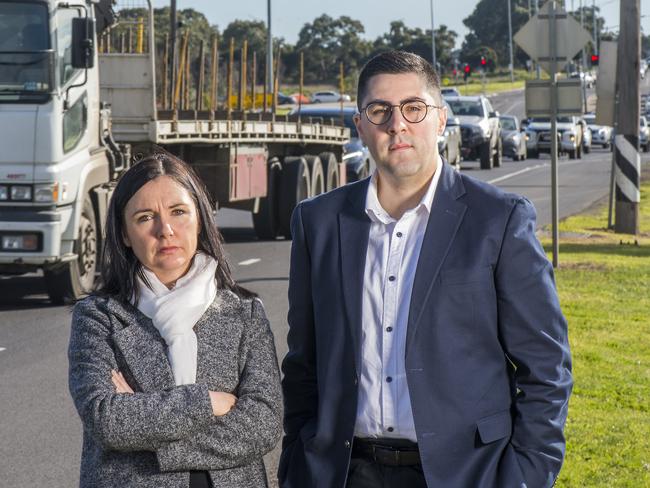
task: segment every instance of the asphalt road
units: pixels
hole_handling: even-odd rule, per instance
[[[0,487],[29,487],[33,486],[72,487],[77,485],[81,438],[81,426],[68,394],[66,352],[69,332],[70,308],[50,306],[42,282],[36,275],[21,277],[0,278]],[[279,359],[286,353],[286,327],[288,267],[290,243],[286,241],[260,242],[254,238],[250,213],[224,210],[216,217],[227,241],[226,249],[237,279],[246,286],[259,293],[264,302],[275,336]],[[580,160],[559,159],[560,215],[564,217],[580,211],[607,195],[612,155],[610,151],[597,149]],[[462,171],[474,177],[491,182],[509,191],[523,194],[533,201],[538,211],[538,225],[550,223],[550,159],[543,155],[541,159],[516,162],[506,160],[501,168],[481,172],[476,162],[463,162]],[[496,110],[522,115],[523,111],[523,92],[519,91],[493,98]],[[268,472],[274,473],[278,449],[268,457]]]

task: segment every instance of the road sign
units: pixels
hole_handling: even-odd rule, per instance
[[[552,113],[551,100],[551,84],[550,80],[527,80],[525,92],[525,108],[527,117],[550,117]],[[557,116],[570,115],[582,115],[583,111],[582,100],[582,93],[581,80],[577,79],[564,79],[557,82]]]
[[[544,70],[550,73],[550,42],[549,1],[520,29],[514,37],[515,42],[532,58],[537,61]],[[591,41],[591,35],[570,15],[559,5],[555,9],[557,50],[556,56],[557,62],[557,70],[561,71],[565,64],[573,58],[583,47],[587,43]]]

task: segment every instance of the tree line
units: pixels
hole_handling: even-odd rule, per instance
[[[431,29],[411,28],[399,19],[391,22],[388,31],[373,40],[366,39],[363,23],[348,16],[332,17],[324,13],[301,27],[295,45],[280,38],[273,38],[275,57],[280,59],[280,76],[283,83],[299,83],[299,59],[302,52],[304,61],[304,83],[309,84],[338,84],[340,62],[344,64],[346,77],[353,81],[364,63],[375,54],[392,49],[401,49],[417,53],[427,59],[432,60]],[[467,63],[477,68],[482,56],[487,60],[487,69],[493,71],[505,68],[509,63],[509,47],[507,2],[500,0],[479,0],[470,15],[462,21],[470,31],[458,47],[459,35],[445,25],[439,25],[435,30],[437,68],[445,75]],[[216,38],[219,48],[219,64],[227,63],[229,41],[233,38],[236,48],[236,63],[239,59],[239,51],[246,39],[248,47],[248,61],[256,52],[257,62],[256,83],[264,83],[267,26],[264,21],[248,20],[235,20],[222,29],[210,23],[202,13],[191,8],[177,11],[179,44],[184,32],[189,31],[190,56],[192,60],[190,68],[193,75],[199,71],[198,49],[202,40],[209,47]],[[164,43],[168,42],[170,30],[170,8],[166,7],[154,9],[157,53],[160,57],[165,52]],[[535,12],[529,12],[529,0],[512,0],[512,30],[515,34]],[[595,14],[597,31],[601,33],[605,22],[598,8],[583,7],[582,15],[585,27],[590,30]],[[124,9],[119,12],[119,19],[131,21],[143,16],[144,11],[136,9]],[[528,56],[515,45],[514,52],[514,67],[527,67]],[[580,19],[581,11],[570,12],[576,19]],[[210,69],[208,58],[206,69]]]

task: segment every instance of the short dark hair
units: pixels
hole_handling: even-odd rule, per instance
[[[187,191],[193,200],[197,210],[200,226],[197,249],[217,260],[218,265],[215,277],[219,288],[229,289],[241,297],[251,297],[256,295],[235,283],[224,255],[223,240],[215,222],[212,203],[207,190],[192,168],[180,159],[160,148],[153,154],[143,158],[122,175],[117,184],[110,201],[107,216],[106,229],[101,258],[101,281],[94,293],[105,296],[112,296],[126,303],[134,298],[136,305],[139,297],[136,282],[137,275],[147,283],[141,264],[130,247],[126,246],[123,238],[125,234],[124,213],[127,204],[137,191],[147,183],[161,176],[168,176]]]
[[[440,100],[440,81],[439,76],[431,64],[427,60],[416,54],[410,52],[397,50],[391,50],[377,55],[372,58],[365,64],[360,73],[358,81],[357,98],[357,105],[359,109],[366,94],[369,81],[373,76],[384,74],[399,74],[414,73],[418,75],[425,81],[427,88],[436,99]]]

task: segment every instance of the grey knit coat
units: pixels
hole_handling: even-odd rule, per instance
[[[268,486],[262,456],[273,448],[281,434],[282,407],[278,369],[273,337],[261,303],[258,299],[245,300],[228,291],[219,290],[215,300],[195,326],[198,343],[196,384],[176,386],[166,353],[166,344],[149,318],[134,307],[111,298],[88,297],[74,307],[69,348],[69,389],[83,424],[83,445],[79,487],[108,488],[188,488],[190,470],[208,470],[215,488],[255,488]],[[208,390],[230,392],[239,398],[235,406],[226,416],[213,416]],[[121,370],[135,394],[117,394],[111,380],[111,369]]]

